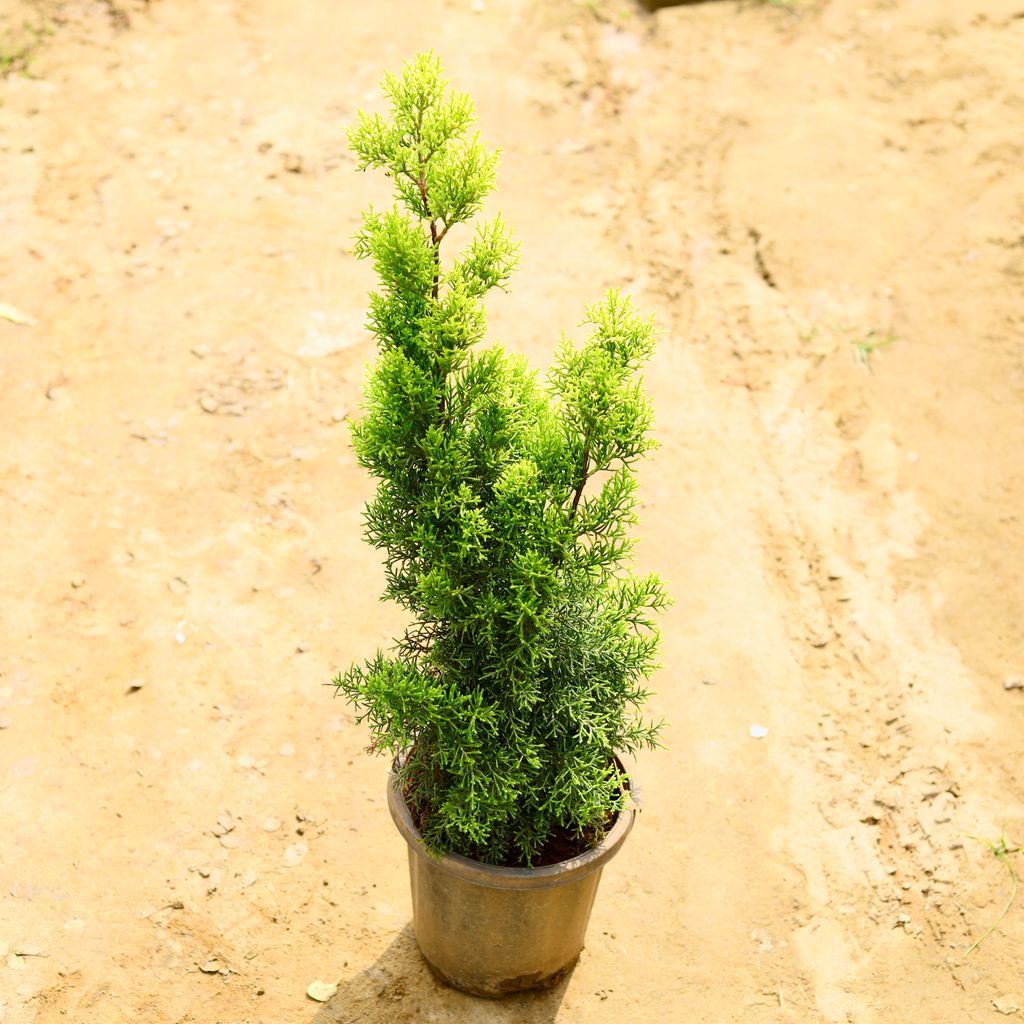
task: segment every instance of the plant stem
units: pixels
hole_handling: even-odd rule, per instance
[[[417,182],[419,189],[424,211],[429,220],[430,235],[433,248],[435,267],[431,292],[431,297],[436,301],[439,296],[440,264],[440,244],[447,231],[447,226],[439,233],[430,209],[426,186],[426,180],[425,171],[426,161],[420,158],[420,173]],[[438,410],[440,417],[444,416],[446,409],[445,400],[443,394],[438,397]]]
[[[431,295],[434,300],[438,300],[439,292],[440,264],[439,246],[447,230],[447,226],[440,234],[437,229],[437,223],[430,210],[426,187],[425,168],[425,161],[420,160],[420,173],[417,183],[419,189],[424,211],[429,220],[431,240],[434,251],[435,270]]]
[[[575,492],[569,517],[570,521],[575,517],[580,500],[584,489],[589,478],[589,472],[591,431],[588,429],[584,442],[584,448],[581,471],[581,478]]]
[[[966,833],[966,836],[988,847],[995,856],[1006,868],[1010,875],[1012,886],[1010,896],[1000,915],[984,934],[971,945],[962,956],[965,958],[982,944],[1000,925],[1012,906],[1017,893],[1018,883],[1018,876],[1009,858],[1010,854],[1022,852],[1020,847],[1011,847],[1007,846],[1005,835],[1001,837],[998,845]]]

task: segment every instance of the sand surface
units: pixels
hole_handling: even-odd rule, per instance
[[[0,325],[0,1021],[170,1024],[789,1022],[956,1024],[1024,1017],[1024,902],[967,956],[1006,905],[1024,854],[998,859],[983,842],[1024,842],[1024,312],[1024,10],[1020,0],[723,0],[642,12],[624,0],[430,0],[360,3],[349,0],[0,0],[0,58],[33,26],[45,29],[0,82],[0,298],[37,322]],[[556,991],[487,1004],[438,987],[421,964],[411,934],[405,850],[385,810],[385,761],[365,755],[366,734],[323,683],[402,629],[402,614],[377,602],[383,578],[377,554],[360,541],[360,512],[372,484],[354,462],[346,432],[372,345],[361,325],[371,273],[348,252],[361,209],[386,196],[383,180],[357,174],[341,133],[358,108],[378,109],[381,71],[429,47],[477,101],[483,135],[505,150],[495,201],[524,245],[512,291],[490,301],[492,335],[541,364],[606,286],[627,288],[664,332],[651,374],[662,446],[646,469],[639,563],[664,574],[674,596],[652,711],[670,720],[666,750],[639,759],[646,806],[622,856],[607,869],[579,967]],[[313,979],[341,982],[327,1005],[305,998]]]

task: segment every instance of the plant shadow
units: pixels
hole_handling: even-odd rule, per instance
[[[647,8],[649,10],[654,10],[669,7],[684,6],[704,3],[717,2],[717,0],[639,0],[640,6]]]
[[[497,1000],[483,999],[467,995],[443,985],[433,977],[421,955],[410,922],[373,963],[360,969],[354,965],[357,972],[339,983],[337,993],[327,1002],[319,1006],[308,1024],[392,1024],[436,1020],[458,1020],[462,1024],[553,1024],[569,981],[568,976],[551,990],[513,995]]]

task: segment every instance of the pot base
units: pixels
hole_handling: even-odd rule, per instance
[[[496,980],[484,987],[478,984],[450,976],[431,961],[420,949],[421,955],[434,978],[443,984],[470,995],[481,998],[498,999],[508,995],[529,991],[548,990],[555,987],[569,975],[578,961],[578,956],[569,963],[552,973],[544,974],[540,972],[501,980]]]

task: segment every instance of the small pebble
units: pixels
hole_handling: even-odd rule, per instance
[[[768,731],[767,727],[755,723],[750,726],[749,731],[750,736],[757,739],[764,738],[768,735]]]
[[[308,843],[304,840],[286,846],[284,853],[284,862],[287,867],[295,867],[303,861],[308,851]]]
[[[1003,683],[1003,689],[1009,691],[1019,689],[1024,689],[1024,677],[1016,676],[1007,676]]]
[[[992,999],[992,1004],[999,1013],[1008,1016],[1016,1015],[1020,1013],[1021,1007],[1016,999],[1010,996],[1003,996]]]
[[[281,822],[278,818],[270,817],[264,820],[262,827],[263,827],[264,831],[272,833],[278,831],[281,826]]]

